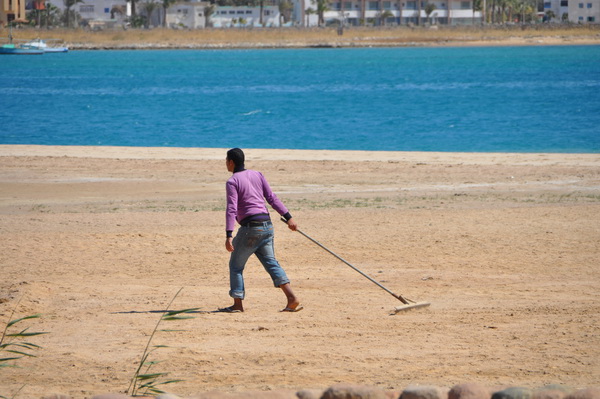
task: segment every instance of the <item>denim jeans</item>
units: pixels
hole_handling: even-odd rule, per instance
[[[269,274],[276,288],[290,282],[285,272],[278,262],[275,257],[273,241],[274,235],[272,221],[265,221],[261,225],[257,226],[240,227],[232,242],[234,250],[231,254],[229,263],[230,275],[230,290],[229,295],[233,298],[244,299],[245,295],[243,272],[247,261],[252,254],[255,254],[265,269]]]

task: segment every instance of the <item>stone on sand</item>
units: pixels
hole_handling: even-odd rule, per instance
[[[356,385],[340,383],[341,384],[336,384],[328,388],[321,397],[321,399],[387,399],[385,392],[381,389],[372,386]]]
[[[511,387],[505,389],[501,391],[496,392],[492,395],[492,399],[532,399],[532,392],[529,388],[515,387]]]
[[[490,399],[491,393],[489,389],[481,385],[474,383],[464,383],[453,386],[450,390],[448,394],[448,399]]]
[[[448,389],[434,386],[409,386],[403,390],[402,394],[400,395],[400,399],[446,399],[448,396]]]

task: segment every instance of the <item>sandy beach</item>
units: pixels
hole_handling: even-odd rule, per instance
[[[394,314],[399,301],[299,234],[288,230],[274,213],[277,254],[305,308],[299,313],[279,313],[286,302],[255,258],[248,262],[246,312],[239,314],[214,313],[217,308],[229,305],[227,255],[224,245],[224,183],[229,176],[224,163],[225,149],[13,146],[1,145],[0,150],[0,328],[10,319],[38,313],[43,317],[22,324],[49,334],[30,338],[42,347],[35,357],[18,360],[19,367],[1,369],[0,395],[36,398],[54,392],[84,399],[103,392],[125,392],[157,319],[178,290],[183,287],[172,309],[199,308],[194,319],[163,325],[180,331],[156,333],[153,344],[170,346],[154,351],[155,369],[182,380],[167,389],[183,397],[210,391],[238,392],[312,388],[321,390],[338,382],[373,385],[391,391],[417,384],[449,387],[460,382],[476,382],[489,387],[561,384],[575,388],[599,385],[600,369],[600,154],[484,154],[266,150],[246,150],[248,167],[262,171],[299,223],[302,230],[398,294],[432,304],[426,309]]]

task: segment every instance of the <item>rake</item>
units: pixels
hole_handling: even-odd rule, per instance
[[[396,313],[413,309],[422,308],[430,306],[430,302],[417,302],[395,293],[390,290],[370,276],[359,269],[332,251],[322,244],[299,229],[296,230],[296,231],[341,261],[388,293],[400,301],[403,305],[394,308],[394,313]],[[281,221],[287,224],[287,221],[281,217]]]

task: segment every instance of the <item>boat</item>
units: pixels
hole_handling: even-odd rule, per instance
[[[3,44],[0,48],[0,54],[28,55],[40,55],[44,54],[44,50],[29,48],[22,47],[21,45],[17,45],[13,43],[9,43],[7,44]]]
[[[9,35],[8,39],[8,43],[0,45],[0,54],[19,55],[40,55],[44,54],[44,50],[33,48],[25,47],[21,44],[17,44],[13,43],[12,25],[10,25]]]
[[[49,47],[45,40],[38,38],[22,44],[22,47],[32,49],[41,50],[45,53],[63,53],[69,51],[68,47]],[[57,40],[55,39],[47,39],[50,40]]]

